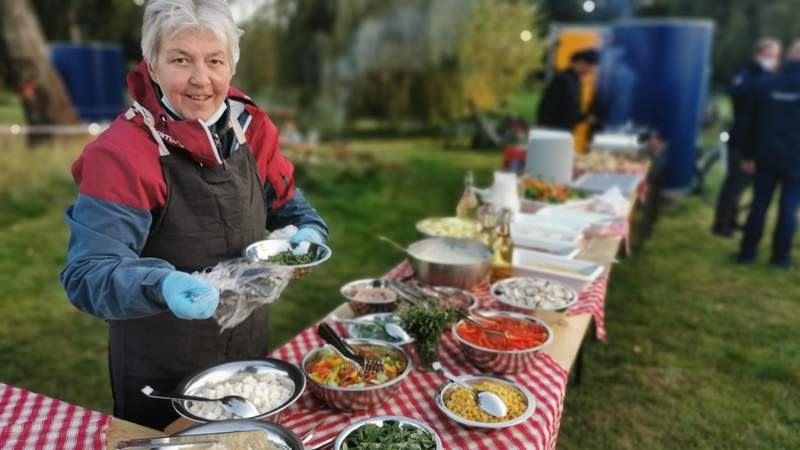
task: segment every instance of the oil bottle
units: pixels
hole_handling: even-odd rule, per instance
[[[512,273],[512,258],[513,246],[510,234],[510,227],[511,211],[505,208],[501,211],[491,245],[493,253],[491,265],[491,270],[490,281],[493,283],[499,280],[510,277]]]

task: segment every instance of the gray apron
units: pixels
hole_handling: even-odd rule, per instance
[[[223,260],[241,256],[246,246],[263,238],[266,225],[265,190],[259,178],[255,161],[238,122],[230,118],[239,147],[221,166],[201,167],[182,149],[168,150],[150,125],[150,130],[160,147],[162,168],[168,191],[164,208],[154,216],[153,224],[141,256],[164,259],[174,265],[177,270],[191,273],[214,265]],[[181,320],[169,310],[147,318],[110,321],[109,362],[114,403],[114,416],[156,429],[162,429],[179,417],[169,401],[146,398],[140,391],[145,384],[166,392],[172,392],[182,379],[193,372],[231,360],[266,357],[268,349],[268,307],[258,309],[240,325],[222,332],[214,320]]]

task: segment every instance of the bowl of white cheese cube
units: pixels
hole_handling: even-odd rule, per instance
[[[304,392],[306,384],[305,376],[299,368],[285,361],[271,358],[227,362],[201,371],[187,377],[176,389],[176,393],[214,399],[232,395],[244,397],[255,406],[259,414],[247,419],[265,420],[280,423],[280,413],[296,401]],[[220,402],[202,402],[186,400],[173,400],[172,404],[178,414],[195,422],[214,422],[237,418],[224,409]]]

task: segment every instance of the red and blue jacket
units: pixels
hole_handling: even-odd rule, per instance
[[[94,141],[87,145],[72,167],[72,174],[79,186],[77,200],[66,210],[65,217],[71,233],[68,247],[67,264],[60,277],[71,302],[81,310],[104,319],[128,319],[148,316],[167,310],[160,288],[162,279],[176,268],[162,259],[140,257],[148,237],[154,215],[166,204],[167,188],[162,172],[158,146],[143,122],[142,116],[138,114],[129,120],[122,114]],[[228,114],[234,114],[243,128],[266,192],[267,228],[273,230],[292,224],[298,227],[313,227],[327,239],[327,225],[306,201],[300,189],[294,186],[293,167],[280,151],[277,129],[264,111],[260,109],[242,92],[232,87],[228,95]],[[175,120],[161,102],[144,61],[128,74],[127,80],[130,96],[153,115],[157,132],[168,147],[185,149],[199,165],[217,166],[239,148],[236,139],[224,139],[232,145],[223,151],[217,148],[207,129],[197,121]]]

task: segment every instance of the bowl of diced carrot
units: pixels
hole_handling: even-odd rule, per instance
[[[553,330],[542,320],[523,314],[508,311],[490,310],[479,312],[482,329],[469,322],[462,320],[452,326],[453,335],[460,345],[468,362],[484,372],[504,374],[523,372],[536,361],[537,353],[549,345],[553,338]],[[488,328],[496,333],[487,332]]]

